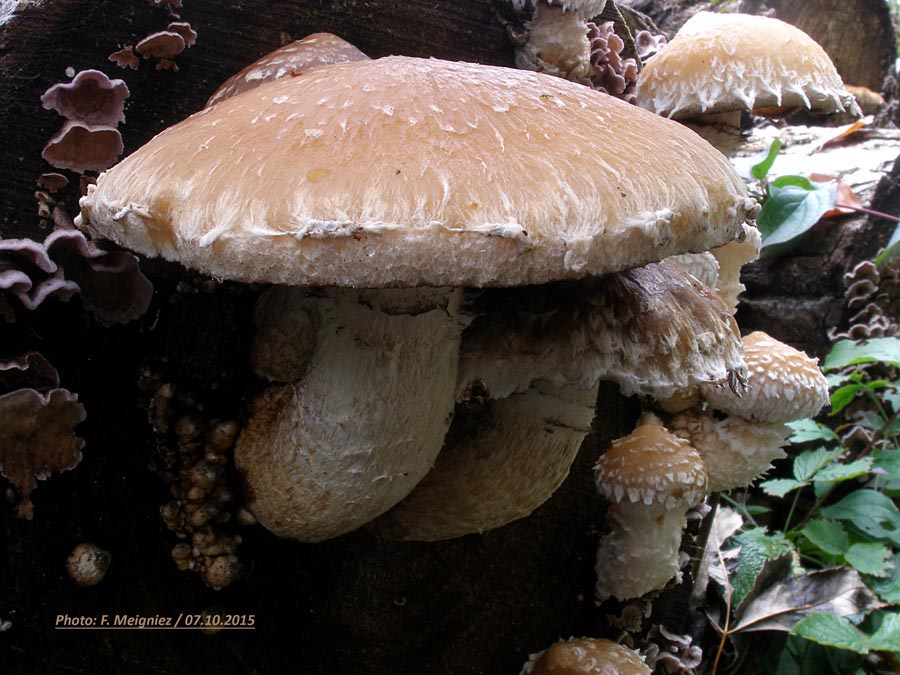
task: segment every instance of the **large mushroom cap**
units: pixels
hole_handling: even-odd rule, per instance
[[[841,112],[855,107],[852,95],[845,90],[841,79],[826,52],[808,35],[794,26],[773,18],[741,14],[700,12],[687,21],[668,45],[651,59],[640,73],[637,89],[637,103],[642,107],[668,117],[688,117],[701,114],[772,107],[805,107],[821,113]]]
[[[649,675],[651,671],[639,654],[631,649],[606,639],[582,637],[558,642],[546,650],[530,656],[520,675]]]
[[[734,239],[753,206],[738,175],[723,156],[687,129],[587,88],[539,73],[431,59],[390,58],[325,66],[302,77],[277,80],[206,109],[162,133],[101,177],[82,203],[82,226],[145,255],[160,255],[217,277],[298,285],[406,286],[411,285],[514,285],[611,272],[640,265],[675,253],[706,250]]]

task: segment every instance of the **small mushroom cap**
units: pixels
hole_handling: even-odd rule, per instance
[[[252,89],[268,81],[279,79],[286,76],[297,76],[319,67],[336,63],[368,60],[369,57],[353,45],[335,35],[328,33],[316,33],[293,42],[263,56],[226,80],[208,100],[207,107],[247,90]]]
[[[679,252],[705,250],[733,239],[754,207],[741,180],[726,158],[686,128],[579,85],[535,72],[403,56],[326,66],[298,78],[284,78],[214,105],[165,131],[98,179],[82,202],[81,226],[145,255],[160,255],[219,278],[289,284],[373,287],[422,285],[445,286],[517,285],[600,274],[645,264]]]
[[[826,52],[803,31],[778,19],[742,14],[699,12],[686,22],[668,45],[651,59],[640,73],[637,89],[637,102],[639,106],[668,117],[681,118],[702,114],[773,107],[806,107],[816,112],[829,113],[855,109],[853,98],[844,88],[840,77]]]
[[[651,671],[639,654],[629,648],[606,639],[581,637],[558,642],[546,650],[530,656],[520,675],[650,675]]]
[[[609,500],[618,503],[625,502],[651,504],[660,503],[671,509],[680,504],[694,505],[702,500],[706,490],[707,476],[700,454],[685,440],[671,433],[653,415],[646,415],[637,429],[627,436],[615,440],[600,458],[595,467],[595,477],[598,490]]]
[[[124,121],[124,101],[129,95],[128,87],[122,79],[111,79],[101,71],[90,69],[78,72],[69,83],[58,83],[50,87],[41,97],[43,108],[54,110],[67,119],[77,120],[87,124],[115,125]]]
[[[114,164],[123,151],[124,147],[120,132],[115,127],[108,125],[93,125],[74,120],[70,120],[65,123],[60,131],[49,140],[42,151],[42,158],[56,168],[67,169],[80,173],[87,171],[102,171]]]
[[[725,387],[706,384],[701,385],[702,393],[713,408],[754,421],[778,424],[815,416],[828,402],[828,385],[815,360],[804,353],[769,336],[763,332],[757,331],[744,337],[744,359],[747,366],[747,390],[739,396]]]
[[[134,49],[145,58],[168,58],[180,54],[186,47],[186,42],[183,35],[179,32],[166,30],[150,34],[141,40],[135,45]]]

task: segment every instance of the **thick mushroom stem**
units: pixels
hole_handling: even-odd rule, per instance
[[[706,491],[707,476],[700,455],[687,441],[669,432],[653,414],[646,414],[634,432],[613,442],[605,454],[597,462],[595,473],[598,490],[612,503],[608,512],[611,530],[600,542],[597,553],[595,596],[600,602],[613,595],[620,600],[639,597],[651,591],[661,589],[672,579],[679,576],[679,549],[687,511],[702,500]]]
[[[270,308],[302,307],[316,318],[316,342],[297,381],[268,389],[256,399],[253,412],[236,445],[236,462],[247,487],[248,507],[262,524],[277,535],[316,542],[351,531],[383,513],[408,494],[432,467],[452,418],[460,336],[465,323],[458,310],[461,294],[457,291],[384,290],[380,291],[332,290],[320,298],[296,288],[279,287],[268,291],[279,298],[267,300]],[[267,316],[267,335],[258,336],[262,341],[275,334],[278,321]],[[259,348],[255,353],[272,355],[276,350]]]
[[[585,20],[576,12],[538,0],[532,21],[528,23],[528,38],[526,43],[516,51],[516,64],[519,68],[537,71],[575,81],[580,81],[588,78],[591,71],[590,57],[591,47],[588,37],[588,28]]]
[[[410,495],[375,523],[374,528],[379,535],[397,539],[429,541],[451,538],[492,529],[527,516],[551,496],[567,476],[580,446],[589,432],[599,385],[585,389],[555,386],[547,382],[539,382],[524,392],[484,404],[487,409],[468,415],[458,412],[435,466]]]
[[[680,579],[679,550],[686,521],[686,514],[691,506],[683,504],[668,509],[664,503],[625,502],[610,506],[607,516],[612,528],[609,534],[604,537],[597,552],[595,597],[601,602],[611,596],[623,600],[639,597],[652,590],[661,589],[673,578]]]

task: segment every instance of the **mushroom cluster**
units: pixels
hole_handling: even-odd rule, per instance
[[[718,248],[742,236],[744,221],[756,213],[740,179],[723,156],[682,126],[571,82],[533,72],[429,59],[391,57],[325,66],[298,77],[280,78],[216,103],[164,132],[98,179],[81,204],[80,227],[146,255],[159,255],[218,278],[276,284],[260,297],[255,316],[254,368],[270,385],[257,397],[234,450],[250,509],[263,525],[281,535],[314,542],[352,530],[391,510],[424,481],[441,453],[480,457],[480,448],[498,452],[499,467],[517,464],[501,455],[521,443],[522,419],[558,432],[556,483],[588,428],[598,379],[610,379],[660,397],[697,383],[727,381],[743,368],[734,319],[714,293],[670,264],[634,270],[674,254]],[[478,428],[451,432],[456,409],[476,403],[483,383],[485,400]],[[568,308],[556,310],[525,288],[551,288],[555,300],[572,294]],[[534,502],[473,525],[476,532],[532,510]],[[518,477],[491,498],[502,503]],[[625,331],[613,330],[618,312]],[[692,169],[661,172],[660,166]],[[553,491],[544,485],[539,502]]]

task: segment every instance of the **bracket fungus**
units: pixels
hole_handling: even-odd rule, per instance
[[[89,69],[78,72],[69,83],[58,83],[50,87],[40,98],[44,109],[54,110],[67,119],[80,121],[86,124],[97,125],[115,125],[124,121],[124,104],[129,95],[129,91],[124,81],[120,79],[111,80],[107,75],[97,70]]]
[[[854,98],[845,88],[831,60],[822,48],[800,29],[774,18],[734,13],[699,12],[688,20],[665,47],[649,60],[639,75],[637,87],[637,104],[660,115],[682,119],[705,115],[745,111],[760,114],[775,114],[794,108],[806,108],[815,113],[858,112]]]
[[[101,171],[113,165],[125,149],[120,132],[114,126],[102,124],[90,124],[77,120],[69,120],[63,126],[60,131],[48,140],[42,152],[42,158],[55,168],[68,169],[78,173],[89,171]]]
[[[542,652],[531,655],[519,675],[650,675],[651,671],[641,656],[634,650],[609,640],[598,638],[581,637],[561,640]]]
[[[596,485],[601,494],[612,502],[607,517],[611,522],[611,531],[601,539],[597,554],[595,596],[601,601],[613,596],[621,600],[639,597],[651,591],[661,589],[680,574],[679,550],[687,512],[706,497],[707,474],[700,454],[685,440],[669,432],[655,415],[647,413],[642,418],[637,429],[627,436],[614,441],[595,466]]]
[[[259,395],[236,444],[236,461],[246,480],[248,505],[262,524],[282,535],[313,541],[339,535],[372,520],[406,496],[431,468],[448,432],[455,404],[461,344],[472,313],[463,304],[463,288],[526,285],[581,279],[641,266],[676,253],[707,250],[735,239],[756,207],[726,158],[684,127],[584,87],[539,73],[433,59],[389,58],[325,66],[300,77],[275,80],[209,107],[164,132],[100,177],[81,202],[80,227],[146,255],[159,255],[218,278],[286,286],[267,291],[257,313],[256,368],[275,383]],[[692,167],[671,181],[658,167]],[[285,351],[297,350],[286,367],[271,358]]]
[[[368,56],[353,45],[337,36],[329,33],[314,33],[284,46],[263,56],[226,80],[207,101],[208,106],[269,81],[279,79],[286,76],[298,76],[316,68],[336,63],[369,60]]]

